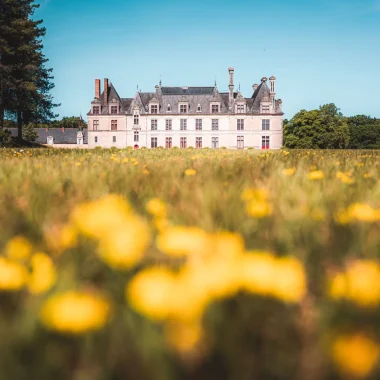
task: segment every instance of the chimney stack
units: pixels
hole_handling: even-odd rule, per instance
[[[253,87],[253,91],[255,92],[259,85],[257,84],[255,84],[251,87]]]
[[[101,87],[101,83],[100,79],[95,79],[95,97],[96,99],[100,99]]]
[[[104,104],[108,104],[108,80],[106,77],[104,80]]]
[[[229,96],[230,108],[232,107],[234,88],[234,69],[235,68],[229,67],[228,72],[229,70]]]
[[[275,89],[275,84],[276,78],[275,76],[271,76],[270,79],[270,91],[271,93],[275,93],[276,92]]]

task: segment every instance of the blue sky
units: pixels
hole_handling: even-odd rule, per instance
[[[260,82],[261,77],[275,75],[277,79],[277,97],[282,98],[285,115],[289,118],[301,109],[311,109],[333,101],[345,115],[365,114],[380,117],[379,95],[380,87],[380,0],[242,0],[238,1],[224,0],[147,0],[143,1],[117,0],[108,1],[90,0],[41,0],[41,6],[35,16],[43,19],[47,32],[44,51],[54,72],[56,86],[53,92],[56,101],[62,104],[57,111],[62,116],[86,114],[94,95],[94,79],[108,77],[122,97],[134,97],[137,84],[142,91],[153,91],[161,76],[163,85],[191,85],[211,86],[216,78],[219,91],[228,89],[228,66],[235,67],[235,85],[240,83],[243,96],[252,96],[252,85]]]

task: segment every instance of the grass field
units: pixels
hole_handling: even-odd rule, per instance
[[[237,151],[201,149],[107,150],[81,151],[48,149],[4,150],[0,150],[0,245],[0,379],[111,380],[134,379],[171,380],[196,379],[261,380],[378,379],[380,375],[380,152],[374,151]]]

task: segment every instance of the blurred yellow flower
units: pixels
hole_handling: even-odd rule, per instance
[[[121,225],[115,226],[113,230],[106,231],[104,235],[99,240],[99,257],[110,266],[116,269],[128,269],[140,261],[143,257],[146,249],[150,241],[150,233],[147,223],[138,216],[134,215],[130,215]]]
[[[346,224],[352,221],[369,222],[374,222],[380,220],[380,210],[373,208],[367,204],[363,203],[355,203],[351,205],[345,210],[341,210],[337,212],[336,218],[338,222],[342,224]]]
[[[100,238],[116,228],[121,227],[131,212],[130,206],[126,200],[120,196],[112,194],[91,202],[82,203],[75,208],[72,214],[72,221],[82,234],[95,238]]]
[[[91,331],[101,330],[107,322],[110,312],[110,304],[102,294],[71,291],[55,295],[49,298],[44,304],[41,310],[41,321],[46,327],[61,333],[76,334],[82,334]]]
[[[296,168],[294,167],[291,168],[283,169],[282,174],[283,172],[283,175],[287,176],[291,176],[296,172]]]
[[[31,294],[38,294],[43,293],[47,291],[55,284],[57,275],[54,265],[50,257],[43,253],[35,253],[31,258],[31,264],[32,272],[29,277],[27,282],[27,286]]]
[[[184,174],[186,175],[184,176],[195,176],[197,173],[198,172],[194,169],[186,169]]]
[[[22,265],[16,262],[12,262],[12,261],[3,257],[0,257],[0,291],[15,291],[19,290],[24,286],[27,279],[27,272],[26,268]]]
[[[309,171],[308,176],[309,180],[320,180],[324,178],[324,174],[323,171],[319,170],[314,170],[310,172]]]
[[[23,260],[28,259],[32,251],[32,246],[30,242],[25,238],[22,236],[17,236],[8,241],[8,242],[5,248],[5,253],[10,259],[17,260]]]
[[[256,218],[263,218],[272,214],[272,205],[265,201],[258,201],[254,199],[247,203],[246,209],[248,214]]]
[[[200,321],[195,321],[190,323],[176,322],[172,322],[168,323],[165,327],[165,336],[167,341],[170,346],[180,353],[188,353],[194,350],[201,340],[203,336],[203,330]]]
[[[209,250],[209,246],[210,242],[208,234],[200,228],[196,227],[174,226],[163,231],[157,238],[156,244],[161,251],[171,256],[186,256],[192,254],[198,254],[207,253]]]
[[[378,362],[380,352],[379,345],[371,339],[363,335],[358,334],[356,335],[340,336],[334,341],[332,348],[332,356],[335,363],[341,373],[346,376],[352,376],[358,379],[363,379],[367,377]]]
[[[172,272],[164,268],[149,268],[138,273],[130,282],[126,287],[126,297],[130,304],[136,311],[155,321],[162,321],[168,318],[171,312],[173,292],[176,288],[175,283],[175,278]]]
[[[254,189],[256,188],[247,188],[242,191],[241,199],[246,202],[252,200],[261,201],[267,201],[269,197],[268,191],[266,189],[260,188]]]
[[[152,215],[158,217],[162,217],[166,215],[166,206],[164,202],[161,199],[157,198],[153,198],[149,200],[146,205],[146,210]]]

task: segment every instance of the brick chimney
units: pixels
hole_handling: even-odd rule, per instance
[[[234,68],[230,67],[228,68],[229,74],[229,108],[232,109],[234,97]]]
[[[95,97],[96,99],[100,99],[101,87],[101,80],[99,79],[95,79]]]
[[[106,77],[104,80],[104,104],[108,104],[108,80]]]

